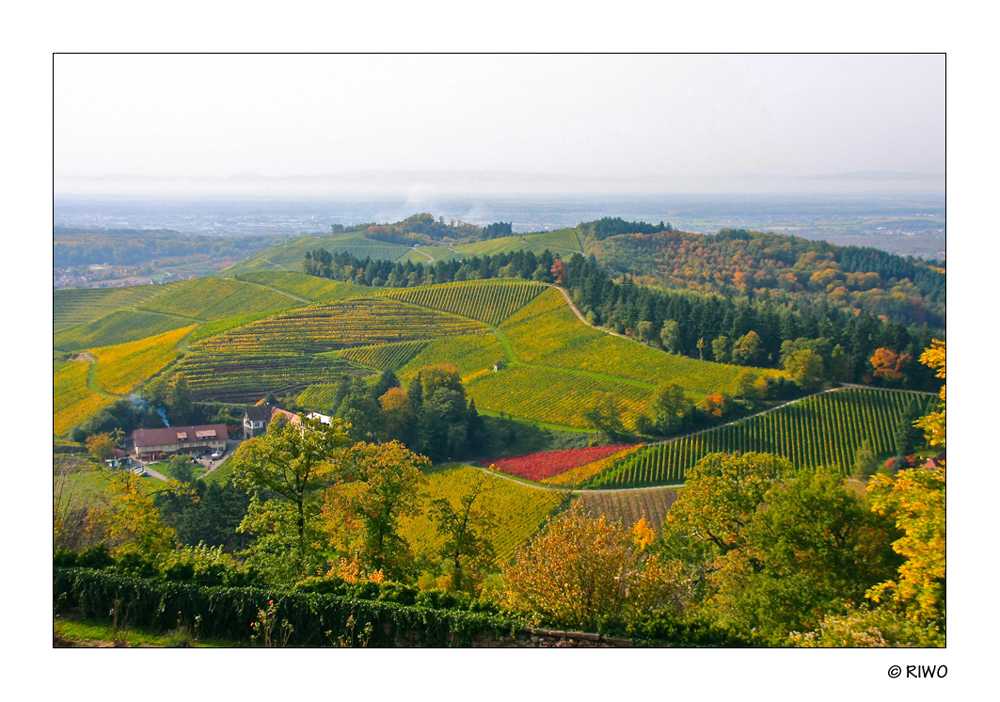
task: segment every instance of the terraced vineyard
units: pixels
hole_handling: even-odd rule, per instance
[[[333,383],[343,375],[364,374],[347,362],[322,356],[312,356],[295,353],[235,353],[201,351],[187,355],[175,365],[175,372],[182,372],[187,378],[194,397],[214,399],[227,402],[244,402],[257,401],[269,392],[284,395],[314,384]]]
[[[596,392],[610,392],[620,401],[624,410],[622,417],[627,427],[633,425],[638,414],[646,410],[653,389],[586,375],[529,366],[512,366],[497,372],[488,372],[469,381],[467,385],[469,393],[475,400],[478,408],[496,412],[502,411],[516,417],[586,429],[586,424],[579,414],[580,408],[590,401]]]
[[[505,354],[500,343],[491,332],[471,335],[455,336],[433,340],[403,366],[397,370],[397,374],[401,379],[408,380],[422,367],[444,363],[449,363],[457,367],[462,378],[467,381],[475,374],[490,372],[494,362],[505,359]]]
[[[275,312],[305,304],[289,296],[249,283],[227,278],[207,277],[183,281],[175,290],[146,302],[140,309],[182,315],[199,320],[215,320],[247,314]]]
[[[87,387],[87,379],[90,363],[82,361],[70,361],[54,363],[54,390],[53,394],[54,410],[54,436],[62,436],[88,417],[113,401],[113,399],[93,392]]]
[[[352,297],[373,294],[373,288],[356,285],[349,283],[329,280],[296,272],[286,271],[264,271],[236,275],[235,279],[245,281],[277,290],[313,302],[331,302]]]
[[[500,280],[475,281],[439,286],[392,290],[388,296],[422,306],[441,310],[473,318],[491,325],[497,325],[532,299],[546,290],[546,286],[538,283],[498,279]]]
[[[120,395],[129,393],[175,360],[181,354],[176,346],[183,337],[195,328],[194,325],[146,338],[138,341],[93,349],[92,353],[97,359],[96,381],[99,388],[106,392]]]
[[[497,565],[510,560],[517,548],[537,531],[564,499],[560,492],[541,490],[499,477],[488,476],[492,486],[482,503],[496,516],[496,524],[485,533],[494,545]],[[449,499],[457,508],[461,496],[466,493],[469,480],[475,475],[477,469],[462,465],[450,465],[429,474],[426,491],[428,501],[440,498]],[[425,503],[425,512],[417,517],[400,519],[401,532],[418,555],[436,553],[443,543],[435,522],[427,512]]]
[[[93,322],[65,330],[54,335],[54,348],[64,351],[74,351],[135,341],[155,335],[189,326],[193,322],[190,318],[153,312],[130,310],[123,310],[112,313]]]
[[[322,413],[328,408],[332,406],[337,388],[337,384],[331,383],[322,383],[309,386],[294,399],[301,407]]]
[[[427,346],[428,341],[407,341],[397,343],[348,348],[340,351],[338,357],[381,370],[396,370],[400,368]]]
[[[274,313],[265,312],[225,318],[203,324],[196,329],[188,339],[189,344],[230,330],[258,320],[265,319]]]
[[[876,455],[885,455],[894,452],[894,430],[909,402],[916,398],[921,404],[921,415],[935,400],[931,394],[850,388],[826,393],[740,422],[652,446],[629,457],[591,480],[588,487],[621,488],[681,483],[685,479],[686,470],[706,454],[716,452],[769,452],[788,458],[796,467],[834,466],[846,475],[853,469],[854,454],[866,438],[871,440]]]
[[[245,325],[193,345],[191,350],[222,353],[259,355],[264,354],[314,354],[353,346],[421,339],[483,331],[483,326],[471,320],[387,299],[377,298],[359,298],[331,304],[309,306]]]
[[[114,288],[64,289],[55,290],[53,297],[54,330],[58,332],[80,324],[92,322],[113,312],[133,307],[175,289],[180,283],[171,283],[162,285],[142,285]]]

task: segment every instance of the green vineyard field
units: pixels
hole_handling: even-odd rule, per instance
[[[894,431],[909,402],[915,398],[921,405],[921,415],[936,401],[932,394],[849,388],[825,393],[736,423],[654,445],[629,457],[591,480],[588,488],[623,488],[683,483],[687,470],[706,454],[716,452],[767,452],[786,457],[797,467],[827,466],[848,474],[852,471],[855,453],[865,439],[870,439],[877,456],[894,452]]]
[[[95,321],[59,332],[54,335],[54,345],[56,349],[67,351],[77,351],[92,347],[107,346],[135,341],[191,325],[193,320],[189,318],[152,312],[128,310],[122,310],[110,314]]]
[[[560,492],[541,490],[499,477],[489,476],[490,488],[483,498],[482,506],[489,508],[497,521],[484,534],[493,543],[497,565],[509,561],[518,547],[533,535],[560,504],[563,496]],[[430,499],[449,499],[457,508],[461,496],[466,493],[470,480],[478,469],[463,465],[447,465],[429,474],[426,490],[427,500],[419,516],[400,519],[400,533],[406,538],[417,555],[429,555],[437,553],[444,540],[427,508]]]
[[[736,391],[737,379],[746,368],[702,361],[661,351],[632,340],[614,336],[587,326],[578,319],[559,291],[552,288],[528,303],[501,325],[519,358],[526,362],[595,372],[653,385],[676,382],[690,392],[702,395],[721,392],[731,394]],[[783,374],[776,369],[753,369],[757,374],[775,377]]]
[[[303,305],[304,303],[289,296],[257,285],[226,278],[209,277],[184,280],[178,288],[168,294],[157,297],[145,303],[140,309],[182,315],[196,319],[209,321],[248,314],[274,312]]]
[[[320,383],[308,387],[299,394],[295,399],[296,403],[305,409],[322,413],[332,406],[337,389],[337,384],[333,383]]]
[[[332,302],[353,297],[372,294],[374,289],[344,282],[334,281],[291,271],[263,271],[236,275],[237,279],[274,289],[311,302]]]
[[[188,381],[194,397],[229,402],[255,402],[270,392],[282,396],[314,384],[336,382],[342,375],[365,374],[345,361],[319,356],[311,356],[293,353],[269,353],[253,354],[215,353],[203,351],[185,355],[174,367],[174,373],[183,373]]]
[[[338,352],[338,357],[381,370],[398,370],[428,345],[428,341],[406,341],[398,343],[346,348]]]
[[[579,414],[581,408],[590,401],[596,392],[610,392],[619,400],[623,409],[623,420],[626,426],[632,426],[638,414],[647,410],[652,389],[627,384],[610,379],[606,379],[560,370],[526,366],[510,366],[498,372],[488,372],[467,381],[468,390],[479,408],[496,412],[502,411],[517,417],[580,428],[588,427]]]
[[[506,358],[502,347],[496,337],[490,333],[449,337],[433,340],[396,372],[402,380],[407,381],[414,376],[419,369],[426,366],[449,363],[457,367],[462,378],[467,382],[474,374],[490,372],[494,362]]]
[[[55,290],[53,297],[54,331],[59,332],[70,327],[95,321],[113,312],[130,308],[176,289],[179,283],[171,283],[162,285],[141,285],[116,288],[64,289]]]
[[[388,296],[422,306],[441,310],[472,318],[493,325],[497,325],[546,289],[544,285],[531,282],[499,279],[495,280],[462,282],[439,286],[392,290]]]

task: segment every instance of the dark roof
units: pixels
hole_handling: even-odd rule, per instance
[[[225,440],[229,437],[226,425],[222,424],[210,425],[171,427],[156,429],[136,429],[133,435],[133,440],[136,447],[153,446],[180,443],[179,436],[186,435],[185,442],[196,443],[208,440]]]
[[[263,405],[246,407],[243,416],[251,421],[270,421],[271,415],[274,408],[268,404]]]

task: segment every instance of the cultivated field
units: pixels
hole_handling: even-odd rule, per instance
[[[89,416],[112,402],[112,398],[101,395],[90,390],[87,385],[87,375],[91,364],[85,361],[69,361],[54,363],[54,436],[62,436]]]
[[[204,321],[218,320],[224,318],[257,313],[271,313],[305,304],[289,296],[260,286],[236,280],[214,277],[185,280],[174,291],[146,302],[140,309],[181,315]]]
[[[497,564],[508,561],[519,546],[533,535],[544,523],[546,518],[563,503],[564,496],[558,492],[541,490],[499,477],[488,476],[492,487],[482,498],[482,506],[488,508],[495,518],[495,525],[485,532],[494,545]],[[461,496],[467,493],[470,478],[477,473],[478,469],[463,465],[446,465],[428,474],[427,501],[440,498],[449,499],[457,508]],[[435,553],[444,542],[426,509],[420,516],[401,519],[401,532],[417,554]]]
[[[191,325],[193,321],[187,317],[135,310],[120,310],[112,313],[93,322],[67,329],[54,335],[54,348],[63,351],[76,351],[94,347],[114,345],[138,340]]]
[[[101,391],[121,395],[127,394],[177,359],[180,354],[177,345],[185,335],[192,331],[195,327],[190,326],[168,332],[133,342],[92,349],[91,353],[97,358],[96,382]]]
[[[865,439],[871,439],[876,455],[890,454],[895,450],[893,435],[899,420],[911,399],[917,399],[922,405],[921,415],[934,400],[929,394],[895,392],[886,390],[849,388],[831,392],[729,425],[652,446],[626,458],[617,465],[595,477],[588,486],[618,488],[681,483],[685,479],[686,471],[706,454],[716,452],[769,452],[788,458],[796,467],[833,466],[848,475],[853,469],[854,454]]]
[[[484,281],[462,282],[439,286],[397,289],[390,291],[388,296],[422,306],[450,312],[475,319],[491,325],[497,325],[546,289],[544,285],[532,282],[501,279],[491,279]]]
[[[131,308],[146,301],[169,292],[177,287],[180,283],[171,283],[162,285],[145,285],[114,288],[66,289],[55,290],[53,297],[54,330],[58,332],[77,325],[91,322],[119,310]]]

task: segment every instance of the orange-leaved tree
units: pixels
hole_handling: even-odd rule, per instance
[[[645,522],[631,530],[616,522],[608,522],[605,517],[589,518],[578,504],[550,522],[544,531],[520,549],[514,560],[502,568],[502,603],[508,610],[531,617],[535,623],[579,628],[590,631],[601,631],[639,616],[659,611],[678,612],[688,583],[680,576],[680,564],[662,561],[647,550],[654,536]]]
[[[881,347],[876,350],[870,360],[874,370],[874,375],[890,381],[895,381],[900,380],[903,376],[902,370],[908,365],[911,359],[909,354],[903,353],[898,354],[890,349],[885,347]]]
[[[554,278],[556,284],[564,284],[567,278],[568,274],[567,268],[564,262],[560,259],[556,259],[551,268],[551,272]]]

